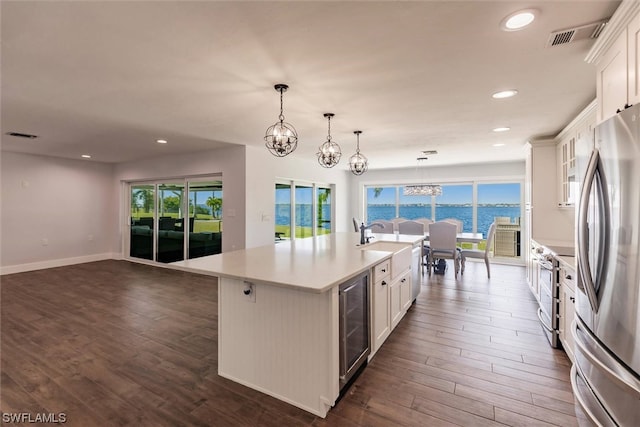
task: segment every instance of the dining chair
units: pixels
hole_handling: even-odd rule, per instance
[[[426,232],[424,224],[416,221],[410,220],[405,220],[397,223],[399,234],[418,235],[422,235],[424,236]]]
[[[455,224],[456,224],[457,228],[457,233],[462,233],[463,231],[463,221],[460,220],[455,218],[446,218],[439,221],[443,221],[448,222]]]
[[[358,220],[354,217],[352,217],[352,219],[355,233],[356,232],[360,232],[360,221]]]
[[[392,222],[394,226],[394,231],[398,231],[398,224],[402,222],[407,221],[407,219],[402,217],[397,217],[390,220],[390,222]]]
[[[426,218],[417,218],[419,219],[415,219],[414,221],[422,223],[425,225],[425,229],[428,230],[429,223],[430,224],[434,222],[434,221],[430,219]]]
[[[392,234],[394,233],[394,226],[393,222],[385,220],[374,220],[376,221],[372,221],[372,223],[377,223],[382,225],[384,227],[378,227],[372,228],[373,233]]]
[[[453,259],[455,274],[457,276],[460,269],[460,251],[456,248],[457,225],[444,221],[439,221],[429,225],[429,234],[430,256],[429,275],[436,259]]]
[[[490,278],[490,268],[489,255],[492,243],[495,235],[496,224],[494,221],[490,226],[488,231],[485,250],[461,250],[461,274],[465,273],[464,272],[466,259],[467,257],[471,258],[484,259],[487,271],[488,278]]]

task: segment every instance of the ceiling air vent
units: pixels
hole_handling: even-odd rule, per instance
[[[23,138],[32,139],[34,139],[38,137],[35,135],[23,133],[15,132],[8,132],[7,135]]]
[[[422,151],[422,154],[426,156],[429,155],[434,155],[438,153],[436,150],[426,150]]]
[[[594,39],[598,37],[604,28],[608,20],[600,21],[568,29],[556,31],[550,34],[546,47],[551,47],[566,44],[585,39]]]

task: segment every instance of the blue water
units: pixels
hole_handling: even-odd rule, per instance
[[[477,208],[478,214],[478,231],[486,236],[489,227],[496,217],[509,217],[512,223],[519,222],[521,212],[519,206],[480,206]],[[472,218],[473,208],[469,206],[436,206],[436,220],[447,218],[454,218],[463,220],[463,232],[472,232]],[[388,220],[393,219],[396,215],[396,207],[389,205],[369,205],[367,209],[367,221],[371,222],[379,219]],[[400,205],[400,217],[408,219],[431,218],[431,206],[407,205]],[[311,205],[297,205],[296,210],[297,225],[310,227],[312,219],[311,210]],[[275,216],[277,225],[290,225],[290,204],[276,204]],[[323,206],[323,218],[329,219],[331,206]],[[330,228],[330,223],[323,223],[323,227]]]
[[[312,206],[309,204],[297,204],[295,209],[296,221],[296,226],[311,227],[312,225]],[[276,204],[275,213],[276,225],[290,225],[290,204]],[[331,228],[331,224],[329,220],[331,219],[331,206],[326,204],[322,206],[322,214],[323,221],[318,227],[329,229]]]
[[[519,206],[477,206],[478,218],[478,232],[482,233],[485,237],[490,225],[494,220],[495,217],[509,217],[512,223],[519,222],[521,212]],[[463,221],[463,232],[472,232],[472,222],[473,208],[470,206],[440,206],[436,205],[436,220],[448,218],[455,218]],[[368,205],[367,214],[368,223],[378,219],[389,220],[395,218],[395,206],[385,205]],[[431,218],[431,206],[405,205],[400,205],[399,216],[406,219]]]

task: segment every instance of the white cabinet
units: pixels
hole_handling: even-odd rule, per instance
[[[594,100],[571,122],[561,131],[557,138],[558,143],[556,156],[557,162],[558,197],[558,206],[563,208],[566,207],[574,207],[578,200],[579,192],[579,183],[582,178],[580,174],[583,170],[585,165],[579,166],[579,161],[585,162],[589,155],[593,146],[595,123],[596,125],[596,101]]]
[[[390,306],[391,328],[393,330],[403,317],[411,303],[411,270],[406,270],[401,276],[394,280],[390,287]]]
[[[597,63],[596,68],[597,77],[596,88],[598,103],[597,115],[598,123],[615,115],[619,109],[623,109],[628,102],[628,86],[627,51],[627,31],[625,30],[619,36],[610,48]]]
[[[575,204],[576,192],[576,177],[575,173],[576,135],[572,133],[559,142],[557,148],[558,181],[559,185],[558,196],[559,194],[559,207],[573,206]]]
[[[382,262],[374,267],[373,284],[372,322],[373,326],[372,348],[371,357],[380,347],[389,335],[391,331],[390,302],[390,280],[391,282],[390,259]]]
[[[559,338],[565,351],[572,362],[575,363],[574,350],[575,352],[575,344],[571,330],[571,326],[575,316],[575,271],[573,267],[561,262],[559,274],[560,285],[559,334]]]
[[[595,63],[597,75],[596,86],[598,106],[597,113],[597,122],[599,123],[616,114],[627,106],[640,102],[640,2],[632,1],[623,1],[610,20],[605,30],[600,36],[587,56],[586,61]]]

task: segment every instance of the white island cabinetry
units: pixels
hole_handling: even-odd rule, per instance
[[[390,284],[398,282],[400,318],[404,315],[411,292],[411,247],[421,243],[422,236],[402,236],[376,237],[377,241],[386,238],[394,240],[386,245],[358,245],[358,236],[353,233],[332,233],[332,234],[232,252],[173,263],[175,267],[196,273],[218,277],[218,371],[219,375],[282,400],[324,418],[339,396],[340,388],[340,285],[364,274],[369,276],[369,332],[371,348],[376,351],[391,332]]]

